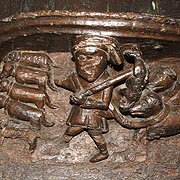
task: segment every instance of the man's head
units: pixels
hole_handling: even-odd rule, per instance
[[[107,53],[101,49],[89,47],[88,47],[80,49],[76,52],[75,57],[76,70],[79,76],[90,82],[92,82],[96,80],[104,71],[106,69],[107,63]]]
[[[119,49],[119,47],[120,47],[118,42],[115,38],[103,36],[83,35],[79,36],[77,36],[74,42],[73,49],[72,47],[72,52],[75,58],[76,68],[78,74],[82,77],[88,81],[92,82],[92,81],[96,80],[105,69],[107,64],[107,61],[109,61],[116,65],[120,65],[123,61],[123,58]]]

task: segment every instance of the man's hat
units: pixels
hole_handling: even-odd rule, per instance
[[[123,64],[122,63],[124,59],[124,58],[121,53],[120,48],[119,42],[114,38],[112,37],[101,36],[87,35],[79,35],[81,36],[77,36],[74,42],[73,49],[72,47],[72,52],[76,57],[76,53],[80,50],[84,49],[90,52],[94,52],[96,50],[100,50],[106,53],[107,55],[108,60],[114,64],[117,65]]]

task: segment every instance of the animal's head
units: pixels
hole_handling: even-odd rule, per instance
[[[5,62],[13,62],[11,63],[18,62],[19,61],[21,56],[20,57],[20,52],[16,51],[12,51],[10,52],[5,56],[4,61]]]
[[[6,79],[2,79],[0,82],[0,92],[7,92],[8,90],[8,86],[9,88],[10,81]]]
[[[140,117],[147,118],[156,115],[163,109],[163,105],[162,100],[159,95],[156,94],[156,93],[149,90],[144,90],[141,97],[130,110],[131,115],[132,115],[136,117]]]
[[[149,83],[148,85],[153,91],[158,92],[166,90],[170,88],[174,85],[177,80],[177,76],[176,74],[171,68],[163,66],[160,66],[151,73],[150,72],[149,79]]]
[[[5,95],[0,95],[0,108],[3,108],[4,107],[6,98]]]

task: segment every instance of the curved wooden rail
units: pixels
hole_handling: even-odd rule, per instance
[[[81,12],[59,11],[39,11],[37,12],[28,13],[24,14],[24,13],[14,16],[3,19],[0,22],[0,44],[9,40],[22,36],[27,36],[32,34],[45,33],[50,33],[59,34],[63,33],[76,34],[81,34],[88,33],[96,35],[104,35],[120,37],[143,38],[153,39],[157,40],[174,41],[180,41],[180,19],[174,19],[168,18],[161,16],[157,16],[146,14],[124,13],[103,13]]]

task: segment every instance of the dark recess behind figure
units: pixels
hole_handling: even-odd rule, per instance
[[[61,10],[84,11],[107,12],[132,12],[145,13],[169,16],[173,18],[180,18],[180,0],[0,0],[0,18],[2,18],[17,14],[23,12],[29,12],[41,10]]]

